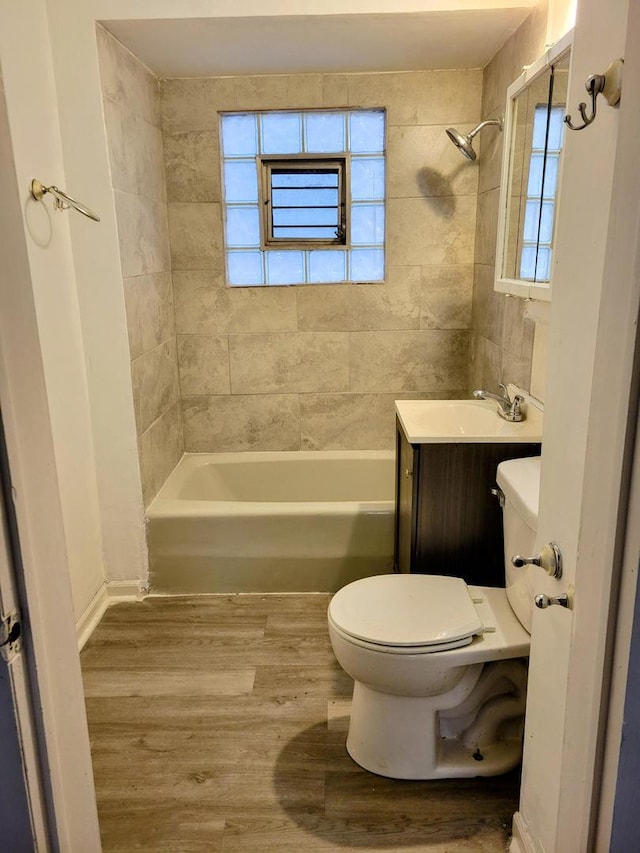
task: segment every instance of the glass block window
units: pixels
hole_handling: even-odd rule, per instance
[[[552,246],[560,154],[562,149],[565,111],[563,106],[553,106],[549,108],[544,104],[536,107],[534,112],[531,153],[524,214],[523,238],[520,265],[520,279],[541,282],[550,281],[551,271]]]
[[[221,114],[220,124],[227,279],[230,286],[313,284],[348,282],[377,282],[385,279],[385,142],[386,126],[384,110],[328,110]]]

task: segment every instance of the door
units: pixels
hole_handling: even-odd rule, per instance
[[[623,97],[619,108],[611,108],[600,98],[596,121],[581,133],[567,132],[560,200],[546,397],[538,545],[557,540],[564,557],[564,576],[556,581],[537,568],[536,591],[552,596],[569,593],[571,609],[555,606],[534,613],[521,800],[514,822],[514,850],[579,853],[596,849],[594,821],[598,804],[602,733],[605,725],[612,626],[615,620],[620,543],[622,539],[633,403],[631,395],[638,313],[640,186],[637,152],[640,118],[635,100],[640,89],[640,14],[624,0],[581,0],[578,9],[567,112],[575,112],[585,93],[584,82],[589,74],[602,73],[612,60],[625,56]]]
[[[21,606],[16,581],[15,563],[20,561],[19,544],[11,500],[11,488],[3,426],[0,412],[0,616],[4,617],[5,630],[0,629],[0,754],[2,758],[0,766],[0,839],[11,839],[12,853],[30,853],[34,850],[44,851],[49,849],[48,836],[40,781],[41,771],[33,722],[31,697],[24,651],[25,631],[24,610]],[[13,627],[9,628],[9,616]]]

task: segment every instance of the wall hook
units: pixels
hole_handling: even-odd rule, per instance
[[[597,96],[602,94],[610,106],[614,106],[619,103],[621,95],[623,60],[619,59],[611,63],[604,74],[592,74],[585,80],[585,87],[591,98],[591,116],[588,116],[586,111],[587,107],[586,103],[582,102],[577,106],[584,124],[578,126],[573,125],[570,114],[564,117],[564,121],[570,129],[576,131],[583,130],[595,120],[597,109]]]

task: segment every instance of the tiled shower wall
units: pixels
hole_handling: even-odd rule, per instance
[[[183,445],[170,258],[162,132],[160,128],[160,93],[158,80],[103,28],[97,26],[97,32],[106,125],[117,218],[131,361],[132,381],[144,501],[148,504],[182,455]]]
[[[495,258],[501,172],[502,135],[490,127],[482,132],[479,146],[479,180],[473,300],[473,331],[470,387],[482,387],[495,390],[499,382],[512,382],[527,390],[531,389],[534,330],[534,323],[525,317],[525,300],[494,292]],[[546,21],[546,3],[533,12],[484,69],[483,80],[482,118],[495,118],[504,114],[507,88],[521,74],[523,66],[531,64],[543,53]],[[538,387],[543,386],[540,370],[543,365],[533,365],[537,370]],[[537,333],[542,338],[544,328]]]
[[[480,118],[482,71],[429,71],[385,74],[309,75],[166,80],[162,82],[162,113],[180,387],[186,451],[391,448],[393,444],[393,400],[400,397],[453,397],[468,393],[469,360],[478,167],[463,160],[444,135],[447,125],[469,130]],[[227,288],[224,275],[217,111],[348,107],[386,107],[388,126],[387,280],[386,284]],[[170,372],[168,356],[162,368]]]

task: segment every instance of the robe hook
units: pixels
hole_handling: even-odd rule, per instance
[[[621,95],[623,60],[619,59],[611,63],[604,74],[592,74],[585,80],[585,88],[591,99],[591,116],[587,116],[587,106],[585,102],[581,102],[577,107],[584,123],[579,126],[574,125],[570,115],[564,116],[564,121],[571,130],[577,131],[585,129],[595,120],[597,111],[597,96],[602,93],[610,106],[614,106],[619,103]]]

